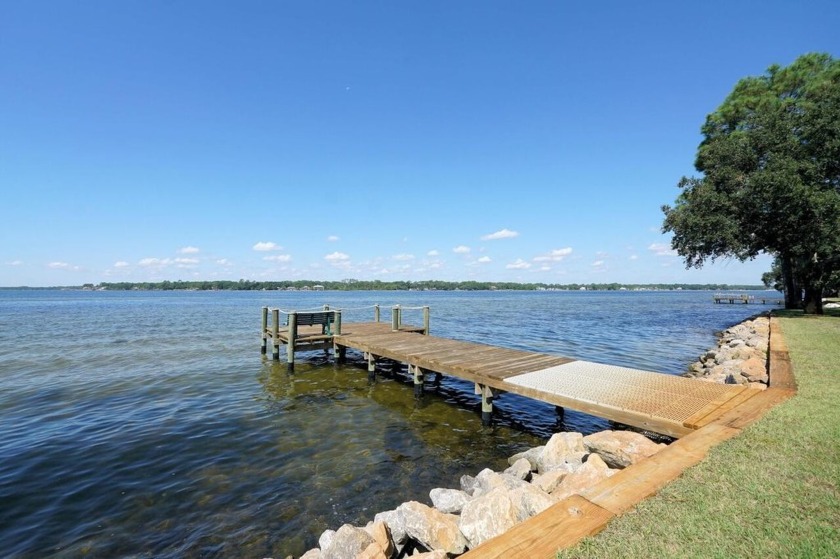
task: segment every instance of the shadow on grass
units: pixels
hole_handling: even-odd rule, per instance
[[[780,309],[772,311],[772,315],[783,318],[816,318],[821,316],[826,317],[840,318],[840,309],[836,308],[831,308],[829,309],[824,309],[824,315],[804,314],[804,312],[800,310],[794,310]]]

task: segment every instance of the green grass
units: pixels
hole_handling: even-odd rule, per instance
[[[677,480],[630,512],[613,520],[603,532],[571,549],[558,552],[558,558],[608,558],[713,557],[718,558],[751,557],[840,557],[840,312],[829,311],[822,318],[789,312],[780,312],[782,330],[790,352],[799,391],[795,397],[776,407],[738,436],[715,447],[703,462],[688,470]]]

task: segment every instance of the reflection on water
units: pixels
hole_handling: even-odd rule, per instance
[[[318,353],[306,354],[293,373],[259,355],[259,307],[308,308],[325,303],[346,308],[390,302],[380,293],[155,293],[0,292],[0,540],[10,557],[260,557],[299,554],[316,544],[321,531],[349,522],[363,525],[377,512],[411,499],[428,501],[428,490],[440,486],[456,487],[460,475],[503,466],[508,455],[540,443],[558,428],[590,432],[608,426],[603,420],[569,411],[559,424],[553,407],[508,394],[496,401],[496,426],[483,429],[472,384],[445,377],[438,387],[429,381],[423,401],[415,400],[408,377],[385,366],[372,386],[360,356],[339,367]],[[746,306],[712,305],[706,293],[387,293],[405,305],[431,304],[433,334],[677,374],[714,342],[713,333],[761,309]],[[346,312],[345,321],[372,319],[370,308]]]

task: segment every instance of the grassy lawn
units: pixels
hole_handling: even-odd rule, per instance
[[[572,549],[559,552],[558,558],[597,557],[609,558],[704,557],[802,557],[840,557],[840,312],[827,310],[824,317],[805,316],[791,312],[780,312],[782,330],[790,352],[799,391],[795,397],[776,407],[738,436],[715,447],[702,463],[690,469],[657,495],[610,523],[603,532]]]

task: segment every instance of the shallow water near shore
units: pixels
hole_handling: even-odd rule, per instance
[[[506,394],[498,401],[495,427],[483,429],[473,385],[446,377],[438,387],[428,383],[424,400],[416,401],[407,376],[385,370],[371,386],[360,356],[352,355],[349,364],[337,367],[320,352],[303,354],[293,374],[259,353],[260,308],[308,309],[325,304],[344,309],[344,322],[373,320],[372,304],[382,304],[385,321],[391,304],[430,305],[432,334],[679,375],[715,342],[714,333],[770,307],[759,305],[715,305],[707,292],[107,292],[0,290],[0,535],[4,557],[265,557],[298,554],[315,545],[321,532],[348,522],[363,526],[376,512],[393,508],[407,500],[425,501],[432,487],[457,487],[460,475],[505,466],[508,455],[542,443],[555,430],[595,431],[610,427],[607,421],[569,411],[561,424],[551,406]],[[420,311],[407,310],[403,322],[421,324]]]

